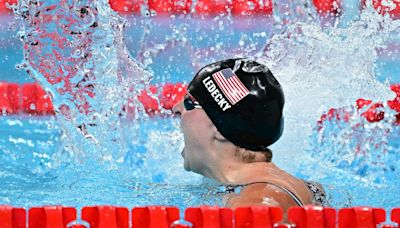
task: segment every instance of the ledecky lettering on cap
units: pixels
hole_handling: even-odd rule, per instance
[[[214,83],[210,76],[203,79],[203,83],[211,95],[217,103],[222,110],[225,111],[230,108],[249,94],[248,90],[243,84],[234,72],[230,68],[226,68],[213,74],[212,76],[216,83]],[[222,94],[228,99],[226,100]]]
[[[211,79],[211,77],[209,76],[202,80],[204,85],[207,89],[208,91],[214,99],[214,100],[223,111],[225,111],[230,108],[232,107],[229,103],[223,96],[219,90],[218,91],[217,87]]]

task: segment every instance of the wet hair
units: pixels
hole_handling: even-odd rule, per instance
[[[248,163],[252,163],[256,161],[256,156],[260,154],[261,154],[264,156],[265,160],[265,162],[271,162],[272,160],[273,155],[271,150],[269,148],[265,148],[265,150],[259,151],[253,151],[237,147],[235,152],[235,156],[240,158],[243,162]]]

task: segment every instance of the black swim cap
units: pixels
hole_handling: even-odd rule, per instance
[[[188,86],[188,91],[200,104],[220,133],[227,139],[239,147],[255,151],[263,151],[270,145],[279,139],[283,131],[283,118],[282,111],[284,104],[284,97],[282,89],[280,85],[266,65],[248,59],[229,59],[213,63],[202,68],[195,76]]]

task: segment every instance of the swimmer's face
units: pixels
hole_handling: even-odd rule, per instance
[[[190,101],[186,100],[180,102],[173,107],[173,112],[181,118],[181,127],[184,137],[185,148],[182,152],[182,156],[184,157],[184,166],[185,170],[195,172],[204,175],[209,165],[213,163],[211,152],[214,150],[213,145],[214,129],[215,127],[203,109],[198,106],[194,108],[193,104],[196,104],[193,98],[186,97],[186,99],[193,99]]]

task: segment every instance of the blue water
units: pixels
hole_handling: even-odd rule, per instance
[[[221,203],[213,194],[220,189],[215,184],[202,181],[199,176],[183,172],[183,167],[176,164],[183,162],[177,150],[174,154],[153,151],[164,147],[173,148],[175,143],[165,137],[164,141],[169,145],[157,145],[157,141],[149,139],[149,134],[171,134],[173,123],[168,119],[159,119],[155,125],[153,120],[142,122],[141,137],[135,140],[141,141],[141,146],[130,146],[131,152],[127,153],[124,165],[115,169],[110,169],[99,161],[88,158],[79,162],[74,161],[66,154],[59,155],[55,151],[59,150],[61,145],[60,130],[54,118],[44,117],[9,117],[2,119],[0,125],[1,132],[0,143],[1,156],[2,160],[0,178],[3,187],[0,192],[0,201],[5,204],[28,207],[32,206],[60,204],[79,207],[98,204],[118,205],[130,207],[148,205],[174,205],[183,208],[193,205],[208,203],[214,205]],[[173,158],[175,164],[163,164],[164,160]],[[148,153],[159,153],[149,160]],[[130,133],[135,131],[128,127]],[[174,179],[179,176],[184,179]]]
[[[359,36],[367,40],[350,40],[358,35],[345,30],[357,16],[345,14],[342,24],[331,31],[318,31],[319,25],[310,28],[304,25],[298,25],[299,34],[288,39],[277,36],[287,30],[276,22],[276,17],[240,19],[229,17],[218,17],[203,21],[197,18],[183,17],[161,18],[127,17],[128,25],[124,33],[125,43],[132,57],[153,75],[152,85],[168,82],[188,82],[200,66],[218,59],[236,56],[261,56],[276,55],[277,60],[287,50],[285,61],[276,61],[271,57],[267,60],[286,90],[286,130],[282,140],[273,146],[275,162],[300,177],[321,182],[325,185],[333,206],[369,205],[390,208],[400,205],[400,201],[396,195],[399,186],[397,165],[399,129],[388,122],[377,124],[366,123],[355,114],[350,123],[337,122],[327,123],[323,131],[316,130],[315,123],[321,114],[331,107],[349,107],[354,100],[347,97],[361,97],[373,95],[384,100],[385,95],[372,89],[388,88],[383,82],[400,83],[399,50],[379,51],[375,59],[373,50],[382,46],[371,41],[381,37],[374,29],[370,34],[367,26],[354,26],[353,32],[359,27],[365,28]],[[93,145],[80,138],[78,133],[72,131],[68,121],[61,118],[20,116],[4,117],[0,119],[0,153],[1,157],[0,174],[0,203],[27,207],[35,205],[60,204],[80,207],[85,205],[108,204],[128,206],[163,204],[184,207],[202,204],[221,204],[221,200],[214,193],[220,189],[216,183],[183,171],[180,153],[183,145],[177,120],[170,118],[150,118],[145,115],[133,120],[119,120],[115,140],[106,140],[107,148],[115,148],[116,156],[109,157],[110,153],[97,148],[89,151]],[[16,35],[19,27],[12,17],[3,17],[0,32],[2,41],[0,45],[1,67],[0,81],[23,83],[34,80],[25,71],[16,69],[15,65],[23,61],[21,42]],[[385,44],[397,44],[398,29],[383,30],[383,35],[393,34],[394,39],[384,40]],[[355,155],[354,149],[361,144],[365,153]],[[104,133],[93,128],[96,137]],[[352,66],[352,54],[358,59]],[[291,158],[295,155],[300,158],[296,163]],[[341,41],[350,36],[348,43]],[[294,67],[291,61],[295,62],[300,67]],[[69,142],[77,142],[70,148]],[[113,133],[103,131],[106,136]],[[110,81],[110,87],[117,85]]]

